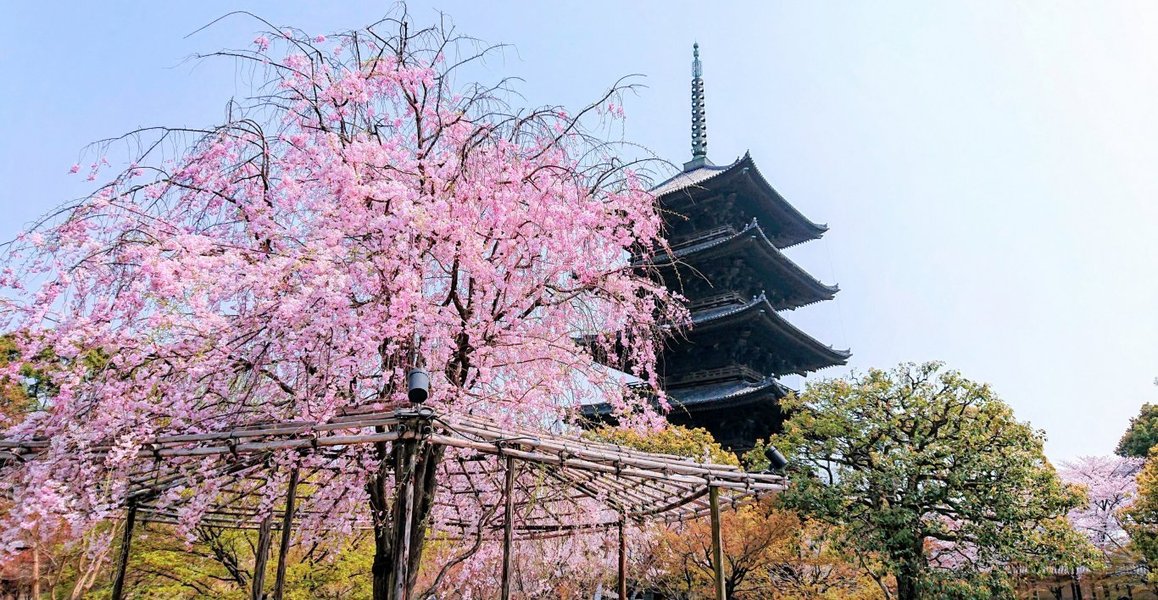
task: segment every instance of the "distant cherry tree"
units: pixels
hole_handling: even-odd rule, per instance
[[[212,128],[148,128],[102,144],[100,150],[130,149],[132,162],[84,200],[63,207],[9,246],[0,276],[0,331],[21,332],[14,339],[29,368],[52,367],[55,390],[48,406],[3,433],[6,438],[47,437],[52,443],[43,455],[0,474],[15,501],[1,528],[9,548],[47,524],[66,524],[78,535],[119,511],[140,446],[155,436],[226,431],[260,422],[291,420],[323,421],[353,409],[389,410],[407,404],[405,375],[416,364],[432,371],[435,409],[468,412],[522,425],[559,426],[582,401],[608,401],[627,421],[658,422],[654,410],[619,377],[591,361],[590,334],[617,332],[602,350],[622,357],[628,371],[658,394],[654,344],[664,325],[684,318],[666,291],[632,266],[630,258],[662,246],[661,223],[643,177],[589,126],[619,117],[619,85],[584,110],[511,108],[503,81],[493,86],[456,84],[455,77],[490,51],[443,25],[416,31],[403,17],[389,18],[362,30],[323,36],[274,27],[245,49],[222,52],[256,76],[254,97],[228,104],[228,120]],[[340,455],[275,453],[260,503],[268,512],[291,467],[323,468],[333,476],[315,480],[302,508],[302,536],[339,535],[359,523],[373,527],[377,542],[373,571],[376,598],[386,597],[393,573],[392,446],[347,447]],[[171,508],[183,532],[191,532],[221,498],[228,477],[197,457],[175,457],[172,465],[187,474],[158,500]],[[416,578],[425,531],[439,523],[434,501],[442,450],[426,445],[417,461],[418,495],[412,523],[417,544],[409,573]],[[109,358],[98,370],[77,359],[94,350]],[[87,169],[95,180],[110,166],[102,154]]]
[[[1070,511],[1067,518],[1073,527],[1087,538],[1100,555],[1096,568],[1083,573],[1076,569],[1070,569],[1071,587],[1080,587],[1084,579],[1094,591],[1100,584],[1104,591],[1111,585],[1131,587],[1145,582],[1145,578],[1139,571],[1146,568],[1146,560],[1134,548],[1128,528],[1129,512],[1138,498],[1137,477],[1143,465],[1143,459],[1114,456],[1092,456],[1079,458],[1062,464],[1059,474],[1067,483],[1081,486],[1086,492],[1086,503]]]
[[[1132,505],[1137,495],[1136,477],[1142,466],[1143,460],[1136,458],[1126,458],[1115,456],[1090,456],[1063,463],[1059,474],[1066,483],[1081,485],[1086,489],[1087,501],[1085,505],[1071,511],[1068,518],[1075,528],[1084,533],[1093,545],[1107,555],[1124,550],[1128,545],[1129,537],[1123,525],[1123,511]]]

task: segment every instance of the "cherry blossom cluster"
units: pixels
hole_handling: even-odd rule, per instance
[[[45,521],[64,522],[80,533],[121,507],[127,490],[148,478],[153,459],[141,450],[156,436],[207,433],[282,421],[324,421],[354,409],[390,410],[406,404],[406,371],[424,365],[434,376],[431,404],[438,410],[470,412],[513,424],[561,428],[581,402],[609,402],[636,423],[657,423],[652,403],[624,382],[639,380],[662,400],[655,371],[657,334],[685,317],[666,290],[633,267],[632,258],[662,247],[661,223],[645,181],[582,127],[585,114],[622,114],[613,92],[575,117],[560,109],[512,110],[491,87],[455,87],[450,74],[461,65],[447,44],[424,44],[421,36],[385,38],[363,32],[322,36],[286,31],[258,36],[251,49],[229,54],[265,75],[250,102],[231,103],[228,122],[203,130],[152,129],[133,133],[142,150],[127,167],[85,200],[60,211],[10,246],[0,278],[0,329],[17,335],[22,357],[52,379],[47,408],[2,432],[7,439],[49,439],[46,452],[3,473],[16,503],[4,526],[8,544]],[[271,510],[290,467],[325,471],[302,504],[305,533],[342,531],[367,504],[365,486],[377,454],[350,447],[337,454],[274,453],[253,490],[263,511]],[[159,499],[187,531],[238,488],[238,474],[211,457],[170,457],[163,468],[176,475]],[[620,357],[631,378],[594,364],[596,351]]]

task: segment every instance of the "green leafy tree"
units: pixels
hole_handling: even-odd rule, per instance
[[[1128,457],[1138,457],[1143,458],[1147,457],[1151,448],[1158,444],[1158,406],[1147,403],[1141,407],[1138,416],[1131,419],[1129,426],[1121,438],[1115,451],[1119,456]]]
[[[139,600],[248,600],[252,595],[257,532],[250,530],[224,529],[205,526],[197,529],[195,539],[188,544],[172,525],[146,522],[139,525],[131,550],[126,588],[132,591],[130,597]],[[285,600],[369,600],[372,594],[370,572],[373,557],[372,540],[367,536],[357,536],[350,543],[332,547],[292,545],[288,554],[285,593]],[[102,576],[93,578],[97,584],[82,597],[99,600],[110,598],[114,561],[105,561]],[[272,554],[265,573],[266,595],[272,589],[277,560]]]
[[[675,455],[719,463],[739,466],[739,462],[734,454],[722,447],[706,429],[670,425],[657,431],[649,432],[639,432],[631,429],[606,426],[587,432],[586,436],[592,439],[621,445],[642,451]]]
[[[14,365],[21,365],[20,355],[15,339],[11,334],[0,335],[0,426],[5,424],[19,421],[33,406],[33,402],[28,383],[25,379],[25,369],[21,366],[19,374],[9,374],[8,369]]]
[[[1065,520],[1066,512],[1084,503],[1081,489],[1064,485],[1043,454],[1043,433],[1014,418],[1011,408],[995,396],[987,385],[973,382],[938,363],[903,364],[890,371],[875,370],[846,379],[829,380],[810,385],[801,396],[784,400],[789,417],[784,433],[771,441],[790,457],[793,483],[783,497],[785,504],[819,521],[840,527],[843,551],[863,558],[887,596],[908,600],[919,598],[984,598],[1012,596],[1012,573],[1083,564],[1092,560],[1092,548]]]
[[[1123,512],[1123,525],[1130,537],[1130,549],[1136,552],[1142,557],[1152,583],[1158,583],[1158,574],[1153,566],[1158,565],[1158,450],[1154,450],[1147,459],[1137,477],[1137,494],[1133,504]]]

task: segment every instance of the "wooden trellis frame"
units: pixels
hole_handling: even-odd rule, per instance
[[[288,421],[255,425],[214,433],[160,436],[142,445],[126,498],[127,518],[114,589],[114,600],[120,600],[134,521],[174,522],[177,513],[158,499],[164,491],[185,480],[188,475],[170,464],[192,457],[214,458],[218,473],[233,478],[204,520],[216,526],[257,529],[262,537],[258,560],[265,563],[274,527],[280,531],[279,557],[272,599],[282,598],[291,527],[310,515],[295,506],[326,473],[324,468],[292,470],[283,503],[273,509],[281,521],[240,500],[260,492],[268,480],[269,458],[277,452],[339,453],[358,446],[379,443],[401,444],[403,464],[413,459],[418,444],[442,445],[450,451],[440,465],[441,493],[473,501],[489,515],[502,514],[500,522],[447,518],[440,525],[441,534],[464,536],[475,527],[475,534],[503,540],[502,599],[509,598],[512,547],[516,540],[570,535],[581,531],[619,530],[619,589],[621,597],[626,591],[625,528],[629,522],[680,521],[707,516],[712,518],[713,564],[717,581],[717,598],[724,598],[719,510],[722,503],[737,505],[784,489],[781,475],[745,472],[737,467],[642,451],[565,434],[515,427],[470,415],[441,415],[425,407],[382,412],[350,412],[325,422]],[[47,440],[0,440],[0,462],[32,460],[47,447]],[[592,516],[577,507],[600,504],[603,517],[576,522],[576,518]],[[403,480],[396,502],[412,502],[414,487]],[[409,558],[405,549],[397,566],[404,572]],[[496,511],[495,494],[502,498],[503,511]],[[94,447],[97,457],[112,447]],[[407,590],[396,590],[397,598],[406,598]],[[460,503],[442,502],[447,509]]]

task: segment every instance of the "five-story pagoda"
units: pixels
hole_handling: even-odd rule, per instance
[[[694,50],[692,92],[692,158],[679,174],[653,189],[665,220],[672,252],[655,265],[665,284],[688,298],[692,326],[668,342],[661,357],[662,381],[672,406],[668,417],[673,423],[706,428],[725,446],[739,453],[752,447],[755,441],[780,430],[783,419],[778,402],[789,390],[777,378],[791,374],[803,375],[830,366],[845,364],[850,353],[827,346],[788,322],[779,312],[834,298],[839,288],[820,282],[788,258],[781,250],[822,237],[827,227],[811,222],[791,205],[765,180],[748,154],[726,166],[716,166],[707,159],[706,115],[702,67],[697,43]]]

